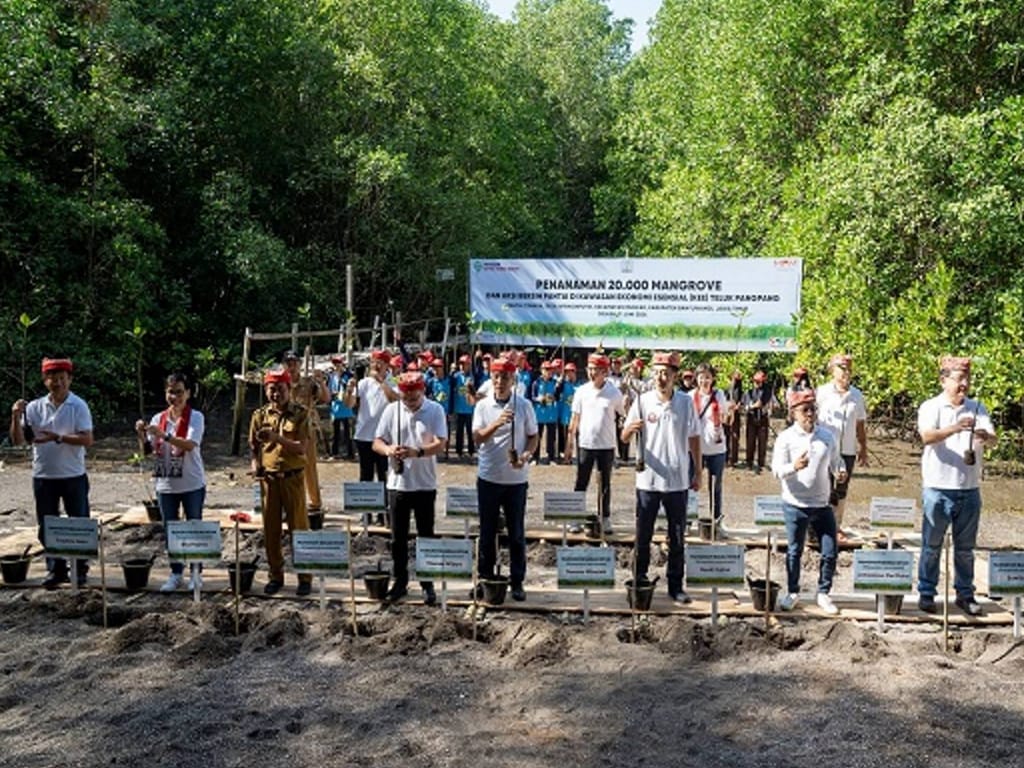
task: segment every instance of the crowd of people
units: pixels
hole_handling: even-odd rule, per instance
[[[749,389],[737,370],[720,389],[716,369],[706,362],[686,370],[675,353],[657,352],[647,361],[595,351],[585,357],[585,377],[579,378],[576,363],[558,357],[516,352],[459,354],[450,365],[427,349],[414,355],[376,348],[358,366],[335,354],[329,371],[313,370],[292,350],[263,375],[265,403],[252,414],[248,440],[253,478],[259,483],[268,574],[265,593],[273,595],[284,587],[283,529],[308,530],[309,516],[322,510],[317,470],[321,406],[328,407],[331,424],[327,458],[359,459],[359,480],[385,483],[388,514],[377,521],[390,526],[395,578],[386,600],[396,604],[408,595],[408,540],[412,515],[419,536],[433,536],[438,460],[476,462],[480,532],[479,575],[494,577],[499,529],[505,528],[509,543],[511,597],[525,601],[526,561],[525,514],[530,464],[574,464],[574,490],[587,492],[595,467],[598,475],[597,508],[603,535],[611,535],[611,482],[616,465],[635,463],[635,580],[647,582],[655,520],[664,509],[669,550],[666,577],[669,598],[682,604],[691,601],[682,584],[688,496],[708,482],[713,539],[722,536],[724,468],[771,469],[779,480],[788,542],[786,591],[778,607],[791,611],[800,601],[800,571],[805,539],[811,531],[822,551],[815,602],[829,615],[839,612],[830,597],[848,489],[856,468],[869,463],[864,394],[852,384],[853,359],[840,353],[828,360],[828,380],[814,389],[807,368],[796,368],[784,393],[778,392],[763,369],[753,372]],[[982,611],[974,596],[973,563],[981,505],[979,488],[983,450],[997,441],[991,419],[982,403],[969,397],[971,359],[944,356],[938,370],[939,394],[919,406],[918,429],[923,445],[923,542],[918,579],[920,609],[934,612],[942,539],[952,526],[957,606],[972,616]],[[47,516],[89,516],[85,452],[94,439],[90,408],[70,390],[74,367],[70,358],[42,360],[43,397],[12,404],[11,441],[33,447],[33,484],[40,541]],[[206,484],[202,456],[204,415],[191,406],[189,378],[174,372],[165,379],[166,409],[134,425],[141,448],[151,459],[162,519],[202,519]],[[50,590],[70,580],[68,562],[51,556],[43,585]],[[769,432],[783,394],[787,428],[776,436],[768,463]],[[183,565],[173,562],[163,592],[184,587]],[[80,585],[87,582],[87,561],[81,559],[71,570]],[[432,582],[420,582],[425,604],[437,603]],[[311,576],[300,574],[295,594],[309,595]],[[202,587],[201,570],[193,567],[188,588]]]

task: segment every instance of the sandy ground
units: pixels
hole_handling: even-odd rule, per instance
[[[578,614],[493,611],[475,627],[460,609],[446,613],[411,603],[388,609],[360,603],[357,633],[346,605],[334,602],[322,613],[315,600],[245,598],[237,636],[231,596],[211,589],[198,606],[186,595],[109,593],[108,630],[102,627],[101,593],[94,585],[84,592],[3,586],[0,593],[0,766],[246,766],[250,765],[495,766],[560,765],[816,766],[826,761],[849,766],[961,766],[1018,765],[1024,730],[1024,655],[1008,627],[956,626],[946,646],[939,624],[896,623],[880,635],[872,622],[785,616],[767,632],[761,618],[723,618],[717,626],[696,615],[655,616],[634,635],[628,617],[595,617],[585,627]],[[874,439],[873,466],[854,479],[847,525],[866,531],[870,496],[918,496],[918,454],[913,445]],[[131,443],[106,440],[90,456],[91,499],[97,514],[122,510],[145,496],[145,480],[125,463]],[[983,546],[1021,546],[1024,530],[1024,481],[994,468],[984,487]],[[0,473],[0,540],[3,553],[32,539],[30,474],[24,457],[8,453]],[[242,463],[215,441],[206,447],[210,507],[246,508],[252,499]],[[753,495],[778,492],[770,476],[729,469],[725,481],[727,525],[740,528],[751,524]],[[110,557],[158,553],[161,539],[146,525],[111,532]],[[619,531],[630,528],[632,469],[622,468],[613,479],[613,517]],[[320,468],[326,503],[338,509],[341,482],[358,474],[350,462],[322,462]],[[571,489],[572,469],[552,466],[532,470],[531,510],[545,488]],[[550,579],[550,547],[532,547],[528,589]],[[471,465],[441,464],[441,484],[472,484]],[[359,544],[359,568],[386,555],[386,542],[368,537]],[[848,586],[849,554],[842,555],[837,592]],[[809,555],[803,588],[811,590],[816,562]],[[259,534],[247,536],[245,552],[259,551]],[[167,559],[159,557],[153,577],[162,581]],[[765,554],[761,549],[749,562],[753,576]],[[783,559],[777,554],[772,565],[781,575]]]

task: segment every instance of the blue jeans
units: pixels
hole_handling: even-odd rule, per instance
[[[89,487],[88,475],[84,474],[80,476],[68,478],[33,478],[33,489],[35,502],[39,541],[45,544],[44,531],[44,518],[50,516],[60,516],[60,504],[63,500],[64,510],[68,517],[85,518],[91,516],[88,499]],[[46,557],[47,572],[63,577],[69,572],[66,559]],[[77,577],[83,580],[88,569],[88,561],[84,559],[76,559]]]
[[[836,565],[837,553],[836,537],[837,529],[834,512],[831,506],[803,508],[783,502],[784,517],[788,540],[786,563],[787,567],[787,589],[789,594],[797,594],[800,590],[799,585],[802,554],[808,527],[814,528],[820,542],[820,559],[819,578],[817,592],[826,594],[830,592]]]
[[[175,521],[180,519],[179,508],[184,512],[185,520],[201,520],[206,491],[205,487],[191,491],[182,493],[158,493],[157,499],[165,527],[169,521]],[[183,563],[171,561],[171,572],[179,575],[183,573]]]
[[[688,491],[661,492],[636,489],[636,577],[638,581],[646,578],[650,560],[650,546],[659,509],[664,507],[668,525],[669,552],[666,573],[669,593],[677,593],[682,590],[685,534]]]
[[[717,523],[723,519],[722,506],[722,483],[727,457],[727,453],[712,455],[702,455],[702,466],[709,471],[712,492],[713,518]]]
[[[981,501],[979,489],[939,489],[924,487],[922,495],[923,507],[922,544],[918,577],[918,593],[923,596],[935,596],[939,578],[941,549],[947,529],[952,522],[953,556],[955,579],[954,584],[958,598],[974,598],[974,551],[980,519]]]
[[[478,571],[481,578],[494,577],[497,558],[498,525],[500,513],[504,510],[508,531],[510,566],[510,581],[512,585],[521,585],[525,578],[526,568],[525,515],[528,483],[498,484],[478,478],[477,483],[480,527]]]

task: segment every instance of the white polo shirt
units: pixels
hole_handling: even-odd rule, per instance
[[[36,432],[47,430],[62,436],[93,431],[93,424],[90,410],[84,400],[69,392],[63,403],[56,407],[47,394],[27,404],[25,415],[26,424]],[[44,479],[61,479],[77,477],[86,474],[85,457],[86,451],[84,446],[52,442],[33,444],[33,477]]]
[[[196,443],[195,448],[178,455],[166,440],[158,440],[147,434],[147,440],[152,445],[160,444],[161,454],[153,458],[156,464],[155,479],[155,488],[158,493],[185,493],[203,488],[206,484],[201,448],[205,427],[205,420],[202,413],[194,409],[190,413],[189,423],[185,438]],[[161,413],[156,413],[149,424],[160,427]],[[168,419],[167,430],[176,434],[176,425]]]
[[[610,376],[601,388],[597,388],[591,381],[575,389],[571,411],[579,416],[577,444],[580,448],[591,450],[612,449],[617,448],[616,417],[624,414],[624,400],[621,392],[611,381]]]
[[[773,450],[771,465],[773,474],[781,480],[781,496],[785,502],[801,508],[823,507],[828,506],[832,485],[830,472],[838,472],[841,460],[836,441],[829,429],[816,424],[811,434],[806,432],[795,423],[778,435]],[[804,469],[796,470],[793,463],[804,453],[808,453],[809,463]]]
[[[379,420],[385,408],[389,403],[383,388],[384,385],[371,376],[367,376],[359,380],[357,386],[358,406],[355,436],[356,440],[370,442],[375,438]]]
[[[689,489],[689,438],[700,435],[701,428],[691,399],[687,394],[675,391],[669,401],[662,401],[657,391],[644,392],[632,405],[626,418],[627,425],[643,417],[644,425],[644,471],[636,473],[635,485],[638,490],[662,492],[683,491]]]
[[[689,394],[693,401],[697,416],[701,424],[702,450],[702,455],[719,455],[726,453],[725,430],[725,419],[728,413],[728,401],[724,393],[719,389],[715,388],[709,396],[704,394],[698,389],[693,389]],[[713,413],[716,402],[720,419],[718,425],[714,424]]]
[[[477,446],[479,478],[497,484],[510,485],[528,482],[528,467],[515,468],[510,464],[508,452],[512,442],[512,423],[501,426],[486,442]],[[498,403],[492,395],[477,402],[474,412],[472,427],[474,432],[484,429],[495,421],[506,408],[514,406],[515,449],[521,456],[525,451],[528,438],[539,433],[534,410],[528,398],[515,396],[504,403]]]
[[[867,420],[867,414],[863,394],[858,388],[850,386],[846,392],[839,392],[834,383],[830,382],[819,387],[816,391],[816,402],[818,410],[818,422],[831,430],[839,445],[840,453],[848,456],[857,454],[858,449],[856,424]]]
[[[390,444],[399,444],[419,449],[434,442],[435,438],[446,440],[448,436],[446,415],[442,406],[434,401],[424,398],[422,406],[414,413],[400,401],[389,403],[380,418],[375,436]],[[421,457],[409,457],[404,460],[404,470],[401,475],[394,472],[395,462],[389,459],[388,464],[387,488],[391,490],[410,491],[436,490],[436,457],[432,455]]]
[[[952,434],[943,441],[924,446],[922,454],[922,482],[924,487],[947,490],[964,489],[974,489],[979,487],[983,461],[983,446],[980,440],[975,439],[976,464],[968,466],[964,461],[964,451],[971,446],[969,430]],[[918,415],[918,431],[946,428],[954,424],[964,415],[976,415],[976,428],[995,434],[994,428],[987,410],[976,400],[966,398],[961,406],[956,406],[943,393],[920,404]]]

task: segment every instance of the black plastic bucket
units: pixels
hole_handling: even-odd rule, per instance
[[[241,593],[246,593],[251,590],[257,568],[257,564],[250,562],[243,562],[239,564],[239,569],[236,573],[236,563],[229,563],[227,567],[231,592],[237,592],[236,585],[238,585]],[[240,576],[240,585],[237,584]]]
[[[901,611],[904,596],[901,594],[876,594],[876,610],[879,600],[884,599],[884,610],[885,614],[894,615],[899,615]]]
[[[480,580],[483,588],[483,598],[485,603],[492,605],[500,605],[504,603],[509,585],[509,578],[506,576],[499,575]]]
[[[127,560],[122,563],[125,585],[128,591],[140,591],[145,589],[148,585],[149,577],[152,564],[152,560],[148,559],[132,559]]]
[[[319,511],[312,511],[308,512],[308,521],[310,530],[318,531],[323,529],[324,524],[325,512],[317,510]]]
[[[584,521],[584,532],[589,538],[600,539],[601,535],[601,521],[597,515],[588,515]]]
[[[703,518],[698,519],[699,535],[701,539],[710,541],[712,538],[713,524],[711,518]]]
[[[627,593],[627,599],[629,607],[641,611],[650,611],[651,605],[656,586],[653,582],[643,580],[636,586],[631,578],[625,582]]]
[[[387,594],[390,583],[390,572],[384,571],[368,571],[363,574],[364,584],[367,592],[371,599],[383,601]]]
[[[764,579],[749,579],[748,583],[754,608],[757,612],[766,610],[766,588]],[[775,610],[776,602],[781,586],[772,580],[769,587],[769,600],[770,610]]]
[[[144,505],[148,520],[151,522],[157,523],[162,522],[162,516],[158,502],[154,501],[146,501]]]
[[[15,584],[24,582],[27,577],[30,559],[18,554],[13,555],[5,555],[0,558],[0,570],[2,570],[3,581],[8,584]]]

